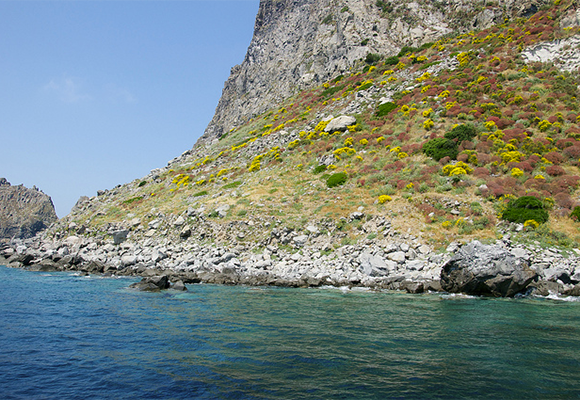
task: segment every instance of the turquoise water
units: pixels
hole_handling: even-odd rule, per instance
[[[539,299],[489,299],[436,295],[413,295],[329,289],[292,289],[189,285],[189,292],[139,293],[126,288],[136,279],[85,277],[64,273],[39,273],[0,267],[0,387],[2,399],[188,399],[192,398],[257,399],[360,399],[539,398],[579,398],[580,390],[580,302]]]

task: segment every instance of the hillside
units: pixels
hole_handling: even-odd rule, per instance
[[[579,15],[576,3],[560,0],[526,17],[513,18],[484,29],[446,35],[433,42],[400,49],[398,54],[367,53],[346,72],[335,75],[319,85],[301,90],[226,132],[209,135],[192,149],[142,178],[81,200],[69,215],[55,224],[42,240],[55,262],[73,251],[80,259],[66,259],[71,263],[91,262],[121,270],[129,266],[139,274],[151,267],[184,272],[190,281],[303,285],[346,284],[400,288],[403,282],[421,282],[421,289],[436,288],[443,266],[460,244],[476,241],[514,247],[512,253],[558,290],[570,290],[580,279],[578,256],[579,226],[573,211],[578,204],[580,140],[580,111],[578,105]]]
[[[439,40],[420,49],[405,48],[396,56],[359,63],[359,72],[337,76],[317,88],[301,92],[223,136],[211,145],[200,145],[150,175],[91,199],[81,212],[77,210],[64,220],[80,225],[88,223],[96,228],[138,217],[143,225],[160,213],[178,215],[201,209],[216,223],[229,225],[254,219],[300,230],[309,225],[340,224],[343,245],[377,234],[358,229],[357,224],[340,222],[362,207],[366,213],[386,217],[397,227],[439,248],[457,239],[483,238],[496,239],[498,214],[512,196],[532,195],[542,199],[551,209],[545,235],[550,243],[572,246],[578,235],[575,223],[567,217],[577,202],[578,166],[580,129],[578,125],[577,76],[550,63],[525,63],[535,46],[558,40],[576,40],[577,26],[561,27],[558,21],[576,11],[561,4],[539,12],[527,19],[519,19],[489,28]],[[421,150],[428,141],[443,137],[457,125],[473,127],[475,136],[458,143],[455,156],[434,160]],[[339,130],[324,130],[327,120],[340,115],[352,116],[357,121]],[[335,172],[346,172],[346,184],[329,189],[324,179]],[[271,229],[254,229],[256,239],[268,237]],[[563,235],[549,233],[553,226]]]

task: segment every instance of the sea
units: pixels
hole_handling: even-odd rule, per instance
[[[0,266],[0,399],[492,399],[580,399],[580,298],[567,297],[500,299],[440,294],[410,295],[406,293],[342,288],[291,288],[228,286],[202,284],[188,285],[188,291],[140,292],[128,288],[137,278],[118,278],[55,272],[33,272]]]

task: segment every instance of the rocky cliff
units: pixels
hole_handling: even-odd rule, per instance
[[[0,178],[0,239],[5,238],[29,238],[47,227],[58,219],[51,198],[34,187],[29,189],[21,185],[13,186],[4,178]]]
[[[369,53],[390,56],[399,52],[402,46],[415,46],[434,41],[447,34],[475,29],[483,29],[510,17],[531,15],[545,0],[500,0],[496,2],[455,0],[433,1],[319,0],[261,0],[255,24],[254,35],[243,63],[232,68],[213,118],[199,142],[208,143],[241,124],[301,90],[316,86],[347,71],[365,59]]]

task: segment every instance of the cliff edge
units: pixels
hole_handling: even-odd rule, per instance
[[[21,238],[30,238],[40,231],[46,228],[58,219],[54,206],[50,197],[43,193],[35,187],[31,189],[24,187],[23,185],[13,186],[4,178],[0,178],[0,239]]]

